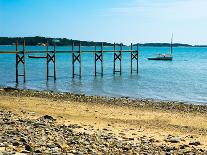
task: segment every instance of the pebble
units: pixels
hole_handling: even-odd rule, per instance
[[[197,146],[202,144],[198,141],[194,140],[195,141],[192,141],[188,144],[190,145],[192,145]]]
[[[182,140],[181,139],[180,137],[174,137],[168,136],[166,140],[168,142],[174,143],[178,143]]]

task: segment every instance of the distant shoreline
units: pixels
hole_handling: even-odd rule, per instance
[[[44,37],[36,36],[34,37],[0,37],[0,45],[15,45],[17,40],[20,44],[21,43],[25,40],[26,41],[26,45],[33,46],[37,46],[37,45],[41,46],[46,46],[46,45],[48,41],[49,45],[53,45],[54,43],[58,46],[71,46],[73,42],[77,46],[80,42],[82,46],[93,46],[96,44],[97,46],[101,46],[103,42],[104,47],[105,46],[112,46],[115,44],[113,43],[104,42],[98,41],[86,41],[76,40],[64,38],[56,38]],[[138,45],[141,47],[169,47],[172,45],[169,43],[135,43],[132,45],[136,46]],[[173,47],[207,47],[207,45],[193,45],[181,43],[173,43]],[[116,43],[116,45],[120,45],[123,43]],[[123,45],[126,46],[131,46],[129,45]]]

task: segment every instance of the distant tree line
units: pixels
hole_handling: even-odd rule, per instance
[[[50,45],[54,45],[55,42],[57,46],[68,46],[72,45],[73,41],[76,46],[81,42],[81,45],[84,46],[93,46],[96,44],[97,46],[101,46],[102,42],[85,41],[75,40],[64,38],[49,38],[37,36],[33,37],[0,37],[0,45],[14,45],[18,39],[18,41],[21,45],[25,39],[27,45],[35,46],[40,45],[46,45],[47,41],[49,44]],[[144,43],[142,44],[138,44],[140,47],[168,47],[172,45],[169,43]],[[173,47],[207,47],[207,45],[197,45],[193,46],[188,44],[175,43],[174,42]],[[106,46],[112,46],[115,44],[104,42],[103,41],[103,45]],[[117,44],[115,45],[119,45],[121,44]],[[137,45],[137,44],[135,44],[133,45]]]
[[[139,46],[150,47],[169,47],[172,45],[169,43],[145,43],[143,44],[139,44]],[[172,46],[175,47],[192,47],[192,45],[186,44],[177,43],[173,43]],[[136,43],[135,45],[137,45]]]
[[[35,46],[40,45],[46,45],[47,41],[49,44],[50,45],[54,45],[54,43],[58,46],[67,46],[72,45],[73,41],[75,45],[78,45],[81,41],[81,45],[84,46],[94,46],[96,44],[97,46],[101,46],[102,42],[85,41],[75,40],[64,38],[49,38],[37,36],[35,37],[0,37],[0,45],[14,45],[16,43],[17,39],[20,44],[25,40],[27,45]],[[104,47],[105,46],[109,46],[113,45],[113,44],[105,42],[103,42]]]

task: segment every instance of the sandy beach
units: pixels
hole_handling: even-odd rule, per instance
[[[180,103],[143,100],[134,100],[126,98],[113,98],[90,96],[62,93],[42,92],[27,90],[18,90],[6,88],[0,90],[0,124],[1,122],[0,133],[1,137],[0,142],[0,154],[15,152],[21,154],[113,154],[189,154],[193,153],[198,154],[207,154],[207,107],[202,105],[195,105]],[[65,135],[66,130],[72,133]],[[40,125],[34,125],[37,121]]]

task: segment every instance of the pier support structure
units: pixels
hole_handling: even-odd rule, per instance
[[[139,66],[138,62],[139,64],[139,47],[137,43],[137,48],[135,52],[133,49],[133,45],[131,42],[131,75],[133,72],[133,60],[137,61],[136,62],[136,71],[138,75],[138,71],[139,69],[138,68]]]
[[[47,71],[46,72],[47,76],[47,80],[49,80],[49,77],[53,77],[55,81],[56,79],[56,44],[54,44],[54,49],[51,53],[49,50],[49,43],[47,42],[46,50],[47,52],[47,57],[46,55],[47,60],[46,65],[47,65],[46,69]],[[53,76],[49,75],[49,64],[52,63],[53,63]]]
[[[75,45],[73,41],[72,46],[72,76],[74,79],[75,75],[77,75],[81,78],[82,69],[81,58],[82,54],[81,47],[81,41],[79,44],[79,50],[77,51],[75,51]],[[79,74],[76,74],[75,71],[75,62],[78,62],[79,66]]]
[[[101,51],[97,51],[97,47],[95,43],[95,75],[96,77],[98,72],[97,71],[97,62],[100,61],[101,65],[101,76],[103,76],[103,42],[101,45]]]
[[[19,78],[20,76],[24,78],[24,82],[26,82],[26,50],[25,45],[26,47],[25,39],[23,42],[23,52],[20,52],[19,49],[19,44],[17,40],[16,45],[16,83],[19,83]],[[22,64],[23,66],[23,74],[19,74],[19,64]]]
[[[82,51],[81,44],[81,42],[73,42],[72,45],[72,50],[68,51],[56,51],[56,45],[54,42],[54,49],[52,50],[49,49],[49,44],[47,41],[46,51],[26,51],[26,44],[24,39],[23,44],[23,50],[19,51],[19,44],[17,40],[16,45],[16,51],[0,51],[0,55],[1,53],[6,54],[4,53],[10,54],[8,53],[16,54],[16,83],[20,82],[19,81],[19,77],[21,76],[24,78],[24,82],[26,82],[26,54],[46,53],[46,56],[29,56],[29,58],[45,58],[46,60],[46,72],[47,80],[49,80],[49,77],[52,77],[56,80],[56,52],[59,53],[72,53],[72,77],[74,78],[76,74],[77,76],[82,77],[82,52],[89,53],[94,53],[95,71],[95,75],[96,77],[99,72],[103,77],[103,60],[104,60],[103,56],[104,52],[113,53],[114,57],[113,62],[113,72],[115,75],[118,71],[122,76],[122,54],[125,53],[129,52],[131,57],[130,60],[130,69],[132,75],[135,63],[136,61],[136,72],[138,75],[139,67],[139,47],[137,43],[136,48],[138,49],[134,50],[135,46],[131,43],[131,49],[127,50],[123,50],[123,44],[120,44],[119,48],[117,50],[117,46],[114,42],[113,50],[104,50],[104,43],[101,43],[101,48],[97,49],[97,45],[95,43],[95,50],[90,51]],[[23,65],[23,73],[19,75],[19,64]],[[51,73],[49,72],[51,62],[53,65],[53,72],[52,76],[50,75]],[[79,65],[79,72],[75,74],[75,69],[77,69],[78,68],[74,65]],[[98,73],[97,68],[99,62],[100,64],[100,70]],[[77,46],[78,43],[78,48]]]
[[[122,72],[122,56],[123,44],[121,44],[120,49],[119,51],[116,51],[116,45],[114,42],[114,68],[113,73],[116,74],[114,73],[119,72],[121,76]],[[119,61],[119,70],[116,69],[116,61]]]

